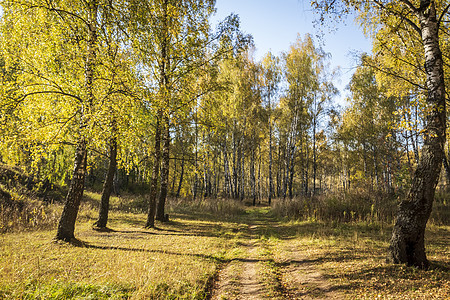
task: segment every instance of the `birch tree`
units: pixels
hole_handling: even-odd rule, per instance
[[[322,21],[327,13],[333,13],[337,15],[351,11],[355,11],[368,32],[372,32],[376,40],[389,43],[390,35],[380,35],[388,32],[394,36],[409,40],[418,39],[422,42],[422,49],[417,54],[417,61],[424,66],[422,75],[426,107],[425,116],[426,122],[423,135],[424,142],[421,151],[421,156],[415,172],[410,190],[405,200],[400,203],[398,213],[389,248],[388,261],[416,266],[422,268],[427,268],[429,264],[425,251],[425,227],[431,213],[435,192],[444,156],[444,149],[446,129],[446,94],[443,58],[441,47],[441,37],[446,27],[450,5],[447,1],[424,0],[410,1],[406,0],[394,1],[380,1],[376,0],[362,1],[346,0],[342,1],[312,1],[313,6],[320,10]],[[392,49],[397,49],[409,54],[411,50],[407,48],[400,48],[400,44],[391,44]],[[407,65],[415,62],[407,61],[402,61]],[[389,74],[389,69],[384,69],[385,73]]]

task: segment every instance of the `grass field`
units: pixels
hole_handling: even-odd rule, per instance
[[[268,207],[248,208],[237,205],[201,203],[187,207],[177,205],[170,209],[171,221],[164,224],[158,224],[156,229],[143,229],[146,216],[142,213],[113,210],[108,225],[111,231],[101,232],[92,230],[92,225],[97,213],[87,204],[80,212],[76,229],[77,244],[56,243],[52,239],[55,233],[53,229],[5,233],[0,236],[0,298],[21,299],[208,299],[216,286],[219,272],[228,267],[230,283],[223,299],[236,297],[242,289],[239,285],[239,272],[250,260],[258,265],[259,280],[264,288],[264,296],[268,298],[293,299],[305,296],[312,298],[326,298],[330,292],[344,298],[365,299],[384,298],[401,299],[448,299],[450,295],[450,243],[448,226],[429,226],[427,233],[427,251],[432,267],[428,272],[403,266],[385,264],[384,260],[391,227],[364,223],[327,224],[320,222],[301,222],[287,221],[275,218]]]

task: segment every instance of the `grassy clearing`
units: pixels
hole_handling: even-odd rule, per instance
[[[113,211],[108,226],[114,230],[110,232],[98,232],[90,229],[96,216],[96,211],[91,210],[89,204],[85,204],[81,210],[75,235],[82,243],[76,246],[52,241],[54,230],[45,230],[0,234],[0,298],[58,299],[77,298],[107,299],[111,298],[126,299],[172,299],[176,298],[197,299],[205,299],[219,264],[231,259],[242,253],[238,244],[239,234],[239,224],[232,221],[223,221],[193,220],[182,214],[172,213],[172,221],[155,229],[147,230],[142,228],[146,216],[142,214]],[[95,200],[98,195],[87,194]]]
[[[25,299],[67,299],[74,298],[107,299],[206,299],[218,270],[228,264],[231,281],[230,297],[234,297],[239,290],[238,276],[242,263],[248,256],[248,245],[250,241],[256,248],[259,268],[270,297],[282,299],[292,289],[308,290],[308,286],[290,286],[283,277],[288,267],[307,263],[315,268],[341,292],[349,298],[362,299],[366,298],[449,299],[450,277],[449,226],[429,226],[427,232],[427,251],[433,269],[426,271],[383,263],[392,227],[375,223],[358,222],[340,223],[328,223],[316,221],[288,221],[275,217],[270,208],[245,208],[239,204],[224,201],[169,202],[170,223],[159,224],[157,229],[142,229],[146,216],[126,198],[113,198],[109,226],[113,232],[98,232],[90,229],[97,216],[96,206],[100,195],[93,193],[86,193],[88,198],[80,211],[76,235],[82,243],[76,246],[52,241],[54,229],[42,228],[32,231],[11,232],[0,235],[0,298]]]

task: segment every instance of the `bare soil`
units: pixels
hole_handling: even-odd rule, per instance
[[[266,299],[264,296],[267,292],[260,275],[259,266],[260,259],[258,256],[258,248],[255,244],[257,240],[251,240],[246,245],[247,251],[244,258],[234,260],[227,264],[220,272],[212,294],[212,299],[232,299],[253,300]],[[257,226],[249,225],[248,229],[253,234]]]
[[[278,279],[282,288],[277,298],[286,299],[345,299],[344,295],[338,291],[338,288],[325,278],[315,265],[309,260],[305,253],[294,248],[289,248],[283,259],[283,263],[279,263],[280,269],[280,275]],[[264,279],[260,276],[260,262],[262,261],[258,255],[258,250],[262,245],[257,246],[255,238],[247,244],[247,251],[245,258],[231,261],[220,271],[212,293],[212,299],[249,299],[253,300],[262,299],[270,299],[267,295],[271,294],[267,290],[268,285],[263,282]],[[254,225],[249,225],[249,232],[254,233],[258,226]]]

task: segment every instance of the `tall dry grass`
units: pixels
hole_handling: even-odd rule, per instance
[[[392,223],[395,219],[398,205],[403,197],[379,191],[372,191],[356,190],[348,192],[324,194],[319,196],[311,197],[298,197],[291,199],[275,199],[273,206],[273,211],[275,215],[286,218],[296,220],[307,220],[327,222],[375,222]],[[450,194],[437,192],[432,213],[429,222],[436,225],[450,225]]]
[[[245,211],[245,205],[241,201],[232,199],[218,198],[202,198],[194,200],[183,199],[179,198],[179,199],[172,198],[168,199],[167,206],[168,211],[176,213],[178,212],[183,213],[197,213],[201,212],[202,213],[220,216],[225,217],[230,217],[242,215]]]
[[[21,204],[12,206],[4,204],[0,204],[0,233],[24,231],[27,230],[48,229],[56,227],[62,208],[59,204],[48,205],[38,200],[19,200]]]
[[[396,196],[382,192],[369,192],[358,190],[357,191],[337,193],[332,193],[311,197],[298,197],[291,199],[278,199],[274,201],[273,212],[278,216],[296,220],[306,220],[326,222],[379,222],[390,223],[394,220],[396,212],[397,204],[399,200]]]

